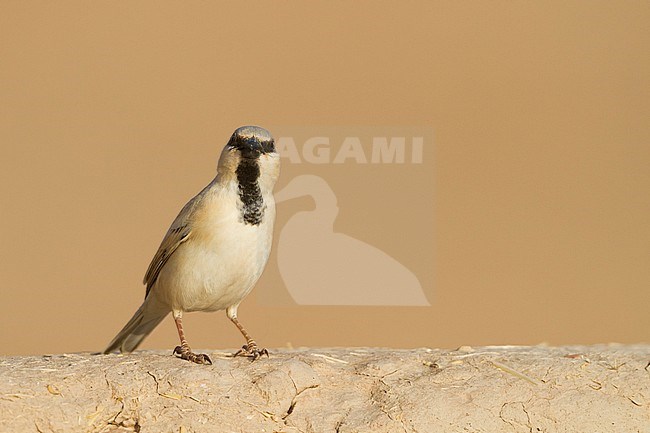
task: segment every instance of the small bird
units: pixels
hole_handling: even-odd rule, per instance
[[[269,352],[260,348],[237,319],[238,305],[252,289],[262,274],[270,254],[275,216],[275,204],[272,190],[280,173],[280,160],[271,134],[265,129],[255,126],[244,126],[235,130],[219,159],[216,177],[199,193],[184,206],[169,228],[144,277],[146,288],[145,300],[130,320],[111,342],[104,352],[132,352],[171,311],[175,321],[181,344],[174,349],[174,354],[185,360],[200,364],[212,364],[208,355],[192,353],[182,327],[183,312],[226,310],[227,317],[234,323],[246,340],[246,344],[234,356],[249,356],[254,360]]]

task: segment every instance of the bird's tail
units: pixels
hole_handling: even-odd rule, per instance
[[[140,307],[129,321],[111,342],[104,352],[106,354],[119,349],[120,352],[131,352],[137,348],[140,344],[167,315],[170,310],[162,309],[155,309],[145,301]]]

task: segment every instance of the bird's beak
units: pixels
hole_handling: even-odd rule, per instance
[[[258,159],[261,155],[275,152],[274,144],[272,141],[263,143],[253,138],[246,139],[232,140],[227,144],[230,149],[239,151],[242,158],[251,159]]]
[[[240,150],[242,158],[253,159],[257,159],[263,152],[262,146],[259,142],[250,140],[244,143],[237,148]]]

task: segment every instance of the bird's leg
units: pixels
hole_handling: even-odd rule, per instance
[[[174,354],[179,356],[180,358],[199,364],[212,364],[211,359],[205,354],[196,354],[192,352],[190,347],[185,337],[182,324],[182,312],[178,311],[174,311],[173,313],[181,344],[174,349]]]
[[[226,313],[228,317],[236,326],[245,338],[247,343],[232,356],[244,356],[252,358],[253,361],[259,358],[263,355],[269,356],[268,350],[265,348],[259,349],[256,342],[254,340],[248,333],[237,319],[237,311],[238,305],[239,304],[226,308]]]

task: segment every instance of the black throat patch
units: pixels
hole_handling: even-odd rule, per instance
[[[259,225],[262,220],[265,208],[263,199],[260,188],[258,183],[258,179],[260,175],[260,169],[257,160],[252,159],[242,158],[237,168],[236,173],[238,182],[239,196],[243,204],[242,218],[245,224],[254,225]]]

